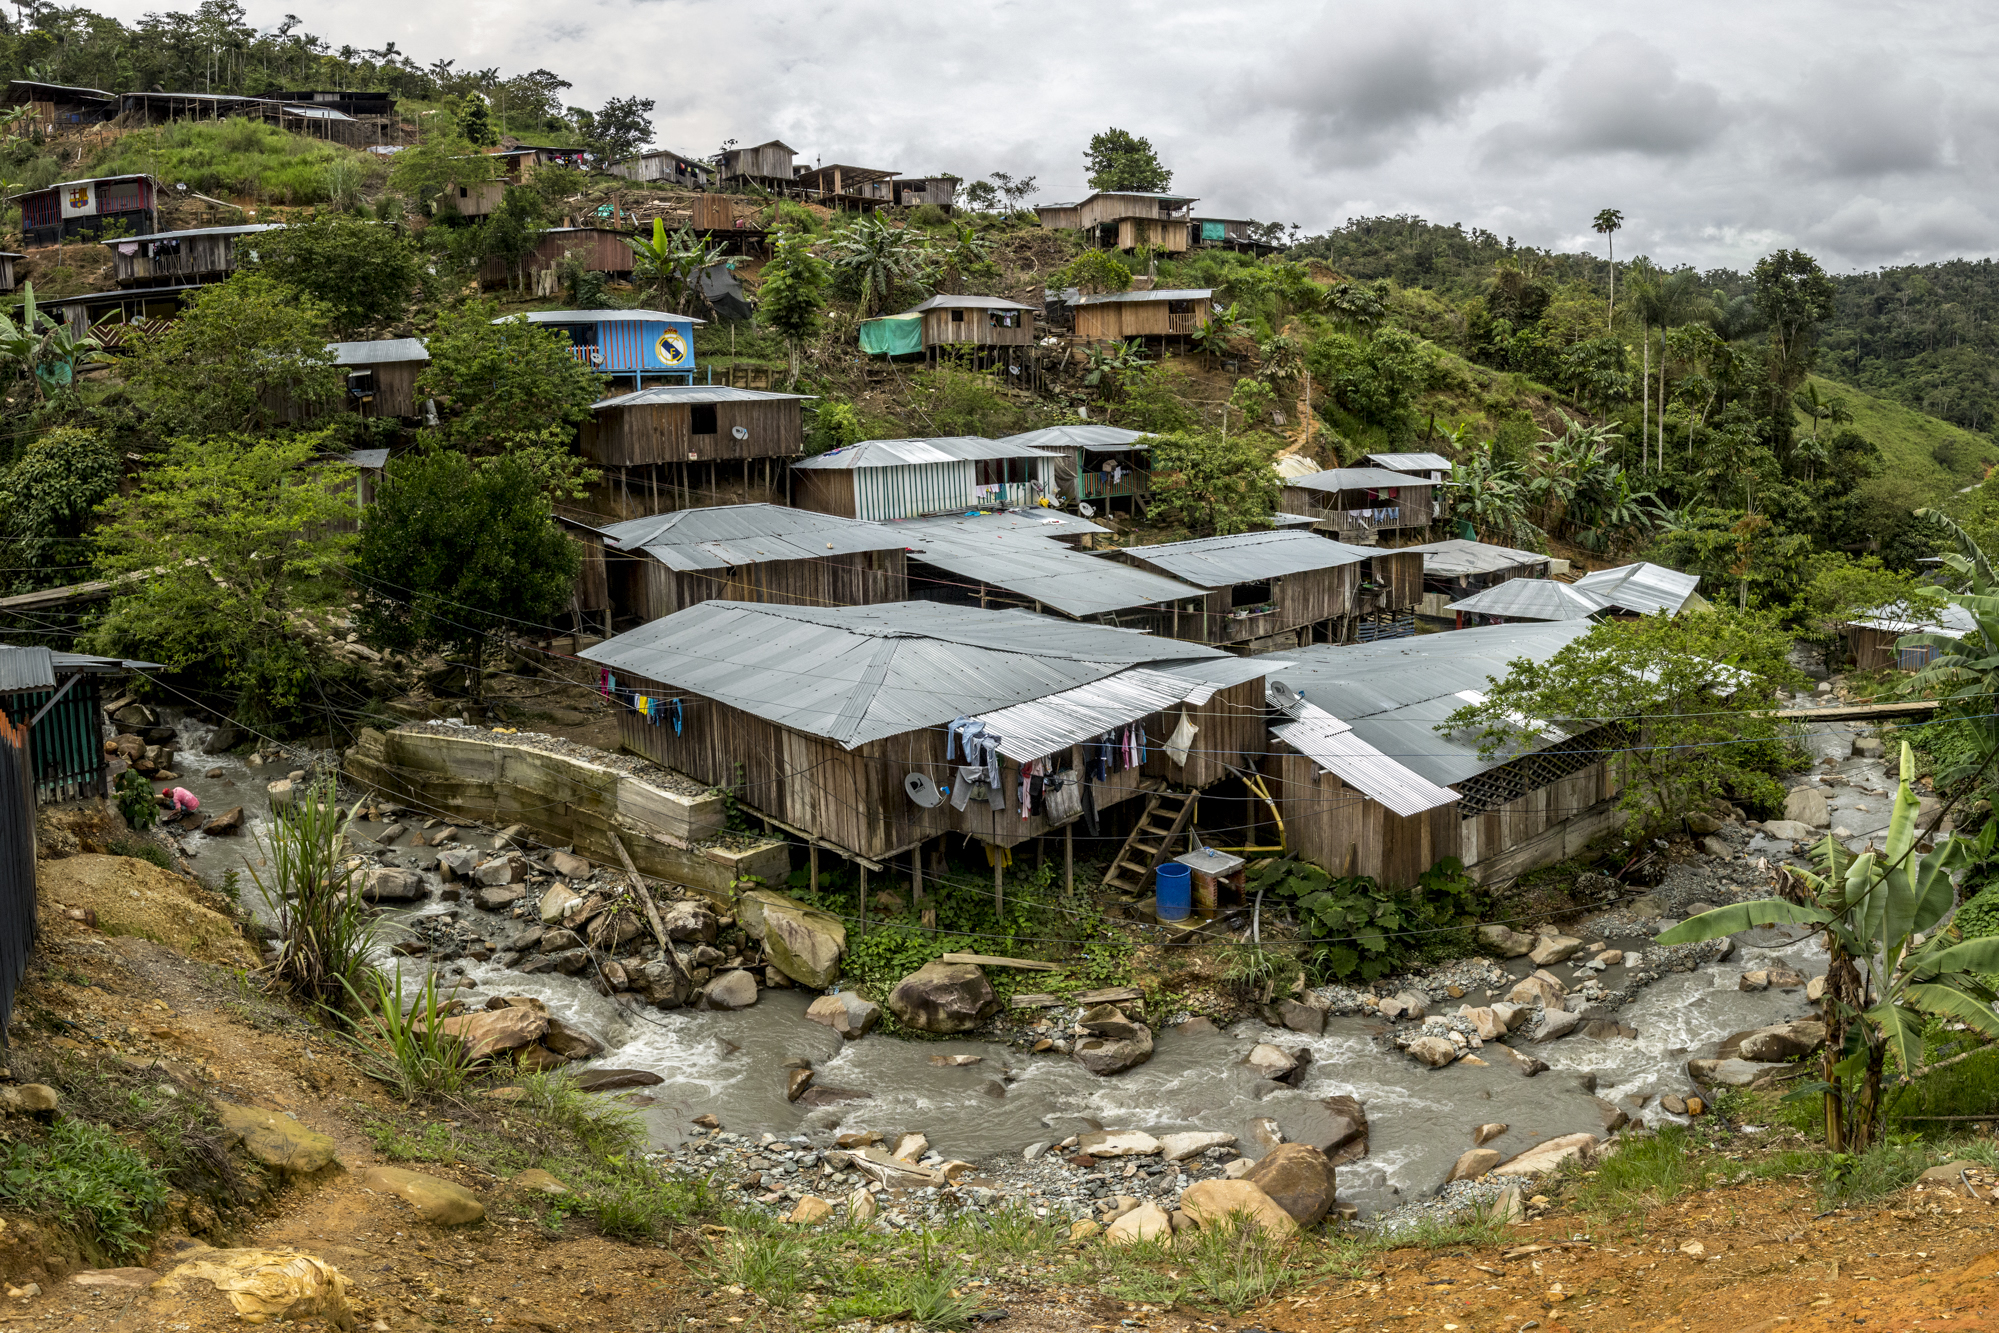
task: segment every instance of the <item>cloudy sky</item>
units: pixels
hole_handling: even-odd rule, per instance
[[[624,93],[654,97],[659,144],[706,155],[724,140],[784,139],[809,159],[974,177],[996,170],[1038,176],[1044,201],[1084,194],[1082,150],[1091,133],[1111,124],[1150,138],[1203,214],[1296,222],[1315,233],[1359,215],[1406,213],[1479,226],[1541,247],[1601,249],[1587,223],[1604,206],[1625,212],[1618,250],[1672,264],[1745,266],[1775,246],[1802,245],[1836,270],[1995,252],[1999,95],[1988,77],[1999,29],[1974,6],[1846,0],[1683,0],[1675,5],[1557,0],[1362,0],[1330,4],[1099,0],[836,0],[821,6],[780,0],[388,0],[244,0],[254,22],[276,23],[289,8],[328,41],[374,48],[390,38],[420,61],[452,56],[461,67],[550,68],[573,82],[572,103],[592,106]],[[168,0],[99,0],[127,20]]]

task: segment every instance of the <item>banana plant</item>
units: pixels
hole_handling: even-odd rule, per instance
[[[66,322],[51,317],[38,308],[31,281],[25,285],[18,319],[8,312],[0,311],[0,365],[11,366],[15,374],[30,381],[35,389],[44,396],[67,390],[73,381],[75,366],[98,358],[101,345],[95,336],[75,337]]]
[[[727,255],[724,247],[711,244],[685,227],[669,235],[662,220],[655,217],[651,239],[625,237],[623,242],[634,252],[640,277],[649,279],[671,302],[676,313],[683,313],[690,296],[698,293],[699,275]]]
[[[1915,770],[1912,752],[1904,743],[1897,795],[1883,850],[1852,855],[1829,835],[1814,852],[1822,873],[1790,872],[1799,901],[1775,898],[1737,904],[1695,916],[1656,937],[1663,946],[1714,939],[1760,925],[1811,925],[1825,932],[1831,955],[1824,998],[1828,1034],[1820,1082],[1805,1091],[1823,1094],[1828,1145],[1834,1151],[1863,1152],[1876,1140],[1884,1112],[1882,1093],[1887,1057],[1893,1052],[1905,1084],[1924,1074],[1924,1029],[1934,1019],[1957,1023],[1988,1039],[1999,1039],[1999,1017],[1986,976],[1999,971],[1999,937],[1955,942],[1955,931],[1938,928],[1956,901],[1952,871],[1968,866],[1978,855],[1968,839],[1949,838],[1918,855],[1917,800],[1905,776]]]

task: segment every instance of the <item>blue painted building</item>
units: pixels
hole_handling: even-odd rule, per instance
[[[694,327],[705,321],[677,314],[648,310],[605,309],[601,310],[539,311],[505,317],[495,323],[519,320],[555,328],[568,337],[574,357],[604,374],[640,387],[646,384],[693,384],[695,369]]]

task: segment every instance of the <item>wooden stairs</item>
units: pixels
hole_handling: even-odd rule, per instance
[[[1145,809],[1104,879],[1103,887],[1134,898],[1142,893],[1148,876],[1167,855],[1175,840],[1185,833],[1193,818],[1198,798],[1198,792],[1162,790],[1148,794]]]

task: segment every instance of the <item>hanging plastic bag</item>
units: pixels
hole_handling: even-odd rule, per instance
[[[1191,745],[1199,730],[1191,721],[1183,707],[1178,724],[1168,739],[1164,748],[1168,756],[1176,766],[1184,766],[1189,754]]]

